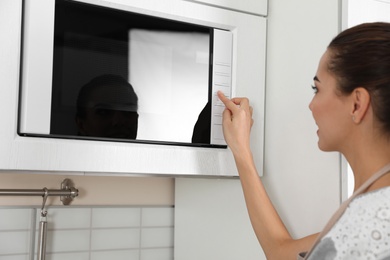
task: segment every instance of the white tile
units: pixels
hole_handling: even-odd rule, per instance
[[[105,251],[91,252],[91,260],[105,260],[109,259],[116,260],[139,260],[139,250],[120,250],[118,251]]]
[[[53,253],[58,252],[65,252],[84,251],[88,251],[90,243],[90,230],[56,230],[54,231],[47,231],[47,240],[46,250],[48,253],[53,252]],[[36,238],[36,243],[38,246],[38,238]],[[38,237],[38,231],[37,234]]]
[[[171,207],[158,207],[154,208],[143,208],[142,211],[142,225],[143,227],[168,226],[173,226],[174,224],[174,209]]]
[[[162,247],[173,247],[174,235],[174,231],[172,227],[171,228],[167,227],[169,228],[143,228],[141,232],[142,232],[141,237],[141,248]]]
[[[90,260],[89,257],[89,252],[82,252],[80,253],[47,253],[46,255],[46,259],[53,260],[70,260],[68,259],[75,260]]]
[[[118,227],[138,227],[140,224],[140,208],[112,208],[109,207],[105,208],[92,208],[92,227],[95,228]]]
[[[47,210],[47,217],[48,229],[69,229],[86,228],[90,228],[91,218],[91,208],[52,208],[48,207]],[[37,209],[37,223],[40,219],[40,209]]]
[[[91,247],[92,250],[99,250],[122,249],[132,249],[139,248],[140,230],[135,228],[133,229],[112,229],[96,230],[92,230]]]
[[[0,254],[0,259],[3,260],[29,260],[29,255],[27,254],[23,254],[25,255],[15,255],[1,256]]]
[[[0,209],[0,230],[26,230],[30,228],[31,224],[32,209]]]
[[[174,258],[174,252],[173,248],[163,248],[161,249],[144,249],[141,251],[141,255],[140,260],[173,260]]]
[[[170,207],[154,207],[138,208],[132,207],[126,208],[122,207],[88,208],[52,208],[48,207],[47,255],[49,260],[63,260],[67,259],[78,260],[101,260],[106,259],[125,260],[173,260],[173,241],[174,209]],[[13,209],[5,208],[0,210],[0,259],[11,260],[29,260],[28,253],[30,246],[30,228],[33,209]],[[36,229],[39,225],[40,209],[36,209],[37,216]],[[36,234],[36,244],[33,249],[37,250],[38,240],[38,228]],[[142,231],[138,228],[142,222],[143,227]],[[142,254],[138,249],[142,245]],[[21,254],[10,256],[5,254]],[[12,230],[2,232],[1,230]],[[89,252],[90,248],[94,251]]]
[[[30,232],[26,231],[16,231],[14,232],[0,232],[0,255],[3,254],[25,254],[29,252],[30,238]],[[0,257],[1,260],[3,258],[1,257]]]

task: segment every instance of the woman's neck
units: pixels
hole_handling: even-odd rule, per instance
[[[375,141],[371,140],[364,140],[364,139],[359,142],[354,143],[354,147],[350,147],[349,152],[343,153],[347,160],[350,165],[354,175],[355,184],[354,189],[355,191],[374,174],[390,162],[390,143],[387,138],[382,138],[382,140],[376,139]],[[376,181],[369,187],[367,191],[378,189],[383,187],[390,186],[390,173],[385,175]]]

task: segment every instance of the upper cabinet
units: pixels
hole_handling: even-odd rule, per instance
[[[228,97],[249,96],[254,110],[254,124],[251,137],[255,160],[259,168],[263,166],[266,31],[267,25],[266,18],[244,12],[232,12],[233,7],[219,8],[212,5],[179,0],[160,1],[94,0],[62,1],[44,0],[25,1],[21,0],[2,0],[0,15],[0,29],[0,78],[3,88],[0,97],[2,125],[0,132],[0,170],[39,171],[54,173],[69,172],[88,175],[114,175],[141,174],[166,175],[238,176],[231,152],[224,142],[221,123],[224,107],[215,95],[219,89]],[[89,116],[100,117],[108,121],[123,122],[130,120],[138,125],[129,132],[115,132],[103,136],[101,123],[90,124]],[[99,89],[93,94],[87,94],[90,89]],[[124,81],[112,76],[117,73]],[[109,77],[96,77],[100,75],[108,73]]]
[[[268,1],[266,0],[248,0],[244,1],[230,0],[192,0],[190,1],[204,3],[215,6],[226,8],[243,12],[250,13],[258,15],[267,16],[268,6]]]

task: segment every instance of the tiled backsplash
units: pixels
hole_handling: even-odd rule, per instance
[[[47,233],[46,260],[101,260],[105,259],[116,260],[173,260],[174,235],[174,207],[148,207],[49,207],[47,217],[48,226]],[[36,259],[36,253],[38,242],[38,230],[40,218],[40,209],[30,208],[2,207],[0,211],[0,260],[31,260]]]

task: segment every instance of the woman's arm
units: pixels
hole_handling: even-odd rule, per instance
[[[230,100],[224,96],[221,92],[218,92],[218,96],[225,105],[227,107],[223,113],[223,130],[226,141],[232,151],[239,174],[250,219],[256,235],[268,259],[296,259],[298,252],[308,251],[316,238],[317,234],[312,235],[295,241],[291,236],[280,218],[268,196],[262,183],[255,166],[250,148],[250,131],[253,123],[252,116],[252,109],[247,98],[234,98]]]

